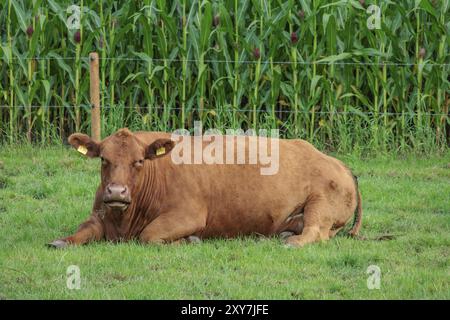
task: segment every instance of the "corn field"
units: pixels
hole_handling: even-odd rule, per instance
[[[193,128],[193,121],[202,120],[204,128],[279,129],[283,137],[299,137],[325,148],[344,152],[354,150],[443,150],[450,143],[449,87],[449,0],[354,1],[350,0],[329,1],[315,0],[283,1],[263,0],[187,1],[142,0],[130,1],[2,0],[0,4],[1,57],[0,62],[0,139],[2,143],[28,142],[38,144],[62,142],[74,131],[90,132],[89,52],[99,52],[100,62],[102,136],[107,135],[119,128],[168,131],[179,128]],[[370,28],[369,23],[376,11],[366,10],[373,4],[379,8],[379,27]]]

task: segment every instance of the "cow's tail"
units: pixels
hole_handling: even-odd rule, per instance
[[[362,221],[362,203],[361,194],[359,190],[358,185],[357,177],[353,175],[354,180],[355,182],[355,186],[357,198],[357,205],[352,228],[349,232],[350,237],[356,237],[358,234],[361,227]]]

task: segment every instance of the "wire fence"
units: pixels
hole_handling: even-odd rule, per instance
[[[319,65],[342,66],[381,66],[408,67],[423,66],[440,67],[445,68],[450,66],[450,63],[437,63],[424,60],[417,62],[367,61],[295,61],[251,60],[231,60],[207,59],[201,61],[204,63],[257,64],[290,65]],[[415,112],[411,111],[397,112],[385,112],[381,111],[377,112],[360,110],[354,111],[343,111],[297,110],[288,110],[278,109],[274,111],[265,109],[247,109],[228,107],[210,108],[203,109],[204,112],[213,111],[249,112],[258,113],[298,114],[339,115],[364,115],[371,116],[375,115],[382,116],[412,116],[449,117],[450,113],[428,112]],[[200,63],[199,59],[189,59],[147,58],[149,59],[134,57],[99,57],[99,60],[110,61],[120,61],[155,62],[167,62]],[[104,110],[121,108],[128,109],[146,109],[173,111],[180,110],[191,111],[195,111],[195,108],[184,108],[171,106],[127,105],[105,105],[100,107]],[[12,106],[6,105],[0,105],[0,109],[40,109],[38,108],[51,109],[61,108],[68,109],[74,109],[76,108],[89,109],[93,107],[88,104],[82,104],[78,105],[16,105]],[[82,57],[71,56],[67,57],[19,57],[6,58],[6,60],[76,60],[90,62],[90,57]]]
[[[450,63],[431,63],[425,60],[418,63],[410,62],[401,62],[381,61],[377,62],[369,61],[338,61],[334,62],[328,61],[295,61],[249,60],[236,60],[241,64],[259,64],[290,65],[294,64],[301,65],[359,66],[380,66],[413,67],[421,65],[425,65],[433,67],[449,67]],[[275,113],[300,113],[309,114],[313,112],[316,114],[353,114],[398,116],[405,115],[414,116],[418,115],[429,116],[450,116],[450,114],[443,113],[423,112],[387,112],[349,111],[323,111],[301,110],[281,110],[277,109]],[[201,60],[195,59],[180,59],[152,58],[146,59],[134,57],[99,57],[99,60],[112,61],[128,61],[151,62],[180,62],[197,63]],[[79,105],[33,105],[29,106],[23,105],[17,105],[12,107],[7,105],[0,105],[0,109],[5,109],[14,108],[18,109],[55,108],[65,108],[69,109],[77,107],[87,109],[93,106],[86,104]],[[79,57],[72,56],[68,57],[25,57],[19,59],[27,60],[71,60],[90,61],[90,57]],[[255,112],[259,113],[272,112],[271,110],[262,110],[231,108],[219,108],[223,110],[238,112]],[[105,105],[101,109],[111,109],[118,108],[133,109],[147,107],[149,106]],[[233,60],[207,59],[201,61],[204,63],[228,63],[233,64],[237,62]],[[152,106],[149,108],[156,109],[183,110],[183,108],[178,107]],[[206,109],[203,111],[216,110],[218,109]],[[11,60],[19,60],[16,56]]]

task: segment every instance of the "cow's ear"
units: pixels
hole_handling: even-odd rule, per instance
[[[175,145],[173,141],[169,139],[158,139],[148,146],[146,150],[145,158],[151,160],[157,158],[162,157],[168,154],[173,149]]]
[[[79,133],[76,133],[69,136],[68,141],[76,150],[82,154],[92,158],[94,157],[98,157],[100,153],[100,145],[89,137],[88,135]]]

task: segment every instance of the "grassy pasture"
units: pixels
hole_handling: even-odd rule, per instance
[[[351,156],[338,157],[350,165],[359,176],[364,205],[363,235],[370,238],[386,233],[396,235],[395,239],[387,241],[353,240],[340,235],[328,242],[311,245],[301,249],[285,249],[278,239],[245,238],[233,240],[210,240],[197,245],[144,246],[137,243],[113,244],[101,243],[64,250],[50,250],[43,245],[49,241],[73,232],[89,213],[99,176],[97,160],[87,160],[65,147],[40,148],[23,146],[0,148],[0,298],[87,299],[114,298],[147,299],[253,299],[282,299],[337,298],[450,299],[450,153],[423,158],[391,156],[361,159]],[[366,283],[368,276],[365,271],[370,264],[381,268],[381,286],[379,290],[368,290]],[[68,265],[79,265],[81,273],[81,289],[69,290],[66,286]]]

